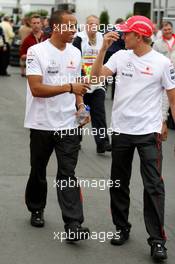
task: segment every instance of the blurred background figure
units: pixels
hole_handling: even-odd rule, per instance
[[[162,25],[163,27],[162,23],[161,23],[157,33],[157,39],[161,38],[162,36]]]
[[[157,34],[158,32],[157,24],[155,23],[152,25],[154,26],[153,31],[153,35],[151,36],[152,42],[152,46],[158,38]]]
[[[23,42],[26,37],[32,32],[32,28],[30,26],[30,19],[29,17],[25,17],[22,19],[22,23],[19,29],[18,33],[20,40],[20,41],[21,46]],[[25,61],[21,59],[20,60],[20,66],[21,76],[25,76]]]
[[[30,21],[31,31],[31,32],[23,41],[20,48],[20,56],[21,64],[22,64],[24,68],[24,72],[21,72],[21,76],[24,77],[25,75],[25,64],[27,52],[28,48],[47,39],[47,38],[44,34],[42,30],[43,24],[42,26],[41,17],[37,14],[36,14],[32,16]]]
[[[22,19],[22,23],[19,29],[18,33],[21,40],[21,44],[25,38],[30,34],[32,30],[30,24],[30,19],[29,17],[25,17]]]
[[[96,151],[98,154],[105,153],[105,151],[111,151],[111,146],[108,134],[107,133],[106,113],[105,108],[105,101],[106,91],[104,85],[101,83],[91,85],[91,90],[87,91],[83,98],[85,104],[90,106],[90,110],[92,125],[93,128],[95,128],[97,133],[94,136],[96,144]],[[99,27],[99,18],[94,15],[89,15],[86,20],[86,28],[83,32],[78,32],[76,37],[74,40],[73,45],[78,48],[81,52],[82,56],[82,75],[90,78],[91,69],[100,49],[101,49],[103,41],[103,35],[98,31]],[[103,129],[103,135],[100,134]]]
[[[108,49],[105,56],[104,63],[106,63],[112,55],[116,52],[120,50],[125,49],[125,43],[122,37],[122,34],[120,34],[120,39],[118,41],[114,41],[110,47]],[[114,98],[115,86],[115,82],[116,74],[114,75],[113,76],[112,88],[111,96],[112,100]],[[123,20],[125,19],[119,18],[115,21],[115,25],[119,24],[123,24],[125,21]],[[114,32],[116,30],[115,26],[114,28]],[[107,30],[106,34],[108,32]]]
[[[4,69],[5,61],[5,52],[7,48],[6,49],[6,45],[4,33],[2,27],[0,27],[0,76],[3,76],[5,72],[5,67]]]
[[[8,65],[9,65],[10,57],[10,49],[13,39],[15,36],[14,32],[13,31],[12,25],[8,16],[5,16],[0,24],[3,30],[5,39],[6,47],[3,55],[4,55],[3,67],[3,71],[1,75],[6,76],[10,76],[7,71]]]
[[[156,40],[153,46],[153,48],[157,51],[161,53],[170,59],[175,67],[175,35],[173,32],[173,25],[170,21],[166,21],[162,23],[162,37]],[[169,128],[174,129],[175,129],[175,127],[173,119],[171,114],[171,110],[169,108],[169,114],[167,122]]]
[[[42,28],[44,35],[48,38],[52,37],[51,36],[52,31],[50,26],[49,23],[49,18],[48,17],[44,17],[42,20],[42,22],[43,28]]]

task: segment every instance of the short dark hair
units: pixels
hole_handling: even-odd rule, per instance
[[[54,25],[59,24],[62,22],[62,17],[65,15],[70,15],[74,14],[70,11],[66,10],[58,10],[54,12],[53,12],[49,20],[49,23],[52,30],[54,26]]]
[[[136,35],[142,36],[142,39],[144,43],[151,45],[152,41],[151,37],[144,36],[139,34],[140,33],[134,32],[135,36]]]
[[[3,19],[3,21],[8,21],[9,22],[10,21],[10,17],[8,16],[4,16]]]
[[[171,21],[164,21],[162,24],[162,29],[164,26],[168,26],[169,24],[173,29],[173,25]]]
[[[143,42],[150,45],[152,44],[152,40],[151,37],[142,36]]]
[[[126,21],[122,18],[117,18],[115,22],[115,24],[120,24],[125,22]]]

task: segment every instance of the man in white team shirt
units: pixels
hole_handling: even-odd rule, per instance
[[[89,88],[87,84],[76,83],[77,77],[80,78],[81,68],[81,54],[79,50],[71,45],[76,29],[76,19],[69,11],[57,11],[52,14],[50,21],[51,27],[53,31],[50,39],[29,48],[27,55],[27,65],[26,72],[28,81],[27,86],[27,93],[25,123],[25,127],[30,129],[31,172],[26,189],[26,204],[31,214],[31,225],[37,227],[44,227],[44,221],[43,212],[46,204],[47,192],[46,169],[50,157],[54,149],[56,154],[58,165],[57,180],[56,178],[58,200],[62,211],[62,215],[68,240],[75,240],[86,239],[89,232],[88,228],[81,227],[84,218],[83,213],[81,192],[75,174],[75,168],[77,163],[80,140],[79,128],[76,119],[76,113],[79,114],[84,107],[82,95],[86,93]],[[89,122],[89,117],[85,122]]]
[[[165,197],[163,180],[161,174],[162,155],[161,146],[162,110],[162,93],[166,88],[173,116],[175,121],[175,76],[172,65],[169,59],[155,51],[150,46],[150,39],[153,29],[153,24],[148,18],[141,16],[133,16],[124,24],[119,26],[119,29],[123,31],[126,48],[130,50],[122,50],[115,53],[103,67],[102,64],[106,51],[113,41],[118,40],[118,33],[112,32],[105,35],[103,45],[96,60],[93,65],[91,74],[93,78],[103,76],[103,78],[117,73],[117,85],[115,93],[112,114],[112,127],[113,131],[112,140],[112,161],[111,178],[113,182],[120,179],[120,188],[115,188],[115,184],[110,188],[112,217],[117,232],[111,240],[111,244],[116,245],[121,245],[128,240],[131,226],[128,220],[130,199],[129,194],[129,187],[134,151],[136,147],[140,156],[141,166],[141,173],[144,185],[144,216],[146,228],[149,235],[148,243],[151,247],[151,256],[157,260],[162,260],[167,258],[166,248],[164,246],[166,239],[164,228],[164,199]]]

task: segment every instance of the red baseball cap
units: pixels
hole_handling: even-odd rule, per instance
[[[153,35],[153,30],[154,26],[151,20],[144,16],[132,16],[123,24],[121,24],[117,25],[117,29],[123,32],[135,32],[139,34],[147,37],[151,37],[152,33]]]

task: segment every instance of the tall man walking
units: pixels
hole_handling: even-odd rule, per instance
[[[27,58],[27,79],[28,79],[25,123],[25,127],[30,129],[30,142],[31,170],[26,189],[26,204],[31,214],[31,226],[40,227],[44,226],[44,219],[43,214],[46,204],[47,192],[46,169],[51,153],[55,150],[58,165],[57,178],[57,191],[58,199],[62,213],[63,220],[65,224],[65,230],[69,236],[68,239],[73,240],[86,239],[89,232],[89,228],[83,228],[81,225],[84,219],[80,187],[75,176],[75,168],[77,163],[80,139],[78,125],[76,121],[76,106],[78,109],[78,115],[84,107],[82,95],[86,93],[89,86],[86,84],[76,83],[76,78],[80,77],[81,67],[81,54],[79,50],[71,45],[76,29],[76,19],[70,12],[64,11],[57,11],[51,15],[50,21],[53,32],[51,38],[33,46],[28,49]],[[69,184],[70,180],[74,182],[73,186]],[[84,123],[89,122],[88,116]],[[64,188],[62,183],[64,181]]]
[[[117,85],[115,93],[112,114],[112,127],[113,131],[112,140],[112,159],[111,178],[113,182],[120,180],[121,188],[115,188],[115,184],[110,189],[112,217],[117,233],[110,242],[114,245],[122,245],[128,240],[131,226],[128,220],[130,200],[129,193],[129,186],[131,174],[133,157],[135,148],[137,148],[141,162],[141,171],[144,187],[144,218],[147,231],[149,235],[148,243],[151,247],[151,256],[157,260],[167,259],[167,254],[165,246],[166,238],[164,230],[164,201],[165,197],[164,184],[161,173],[162,157],[161,139],[160,135],[162,127],[162,95],[165,88],[168,96],[173,117],[175,121],[175,73],[174,68],[170,60],[152,49],[150,45],[150,40],[153,30],[153,24],[148,18],[141,16],[133,16],[124,24],[118,28],[124,32],[124,39],[127,50],[122,50],[115,53],[103,67],[103,61],[106,51],[113,41],[117,40],[119,37],[117,33],[111,32],[105,35],[103,45],[93,66],[91,73],[93,77],[110,76],[117,72]]]

